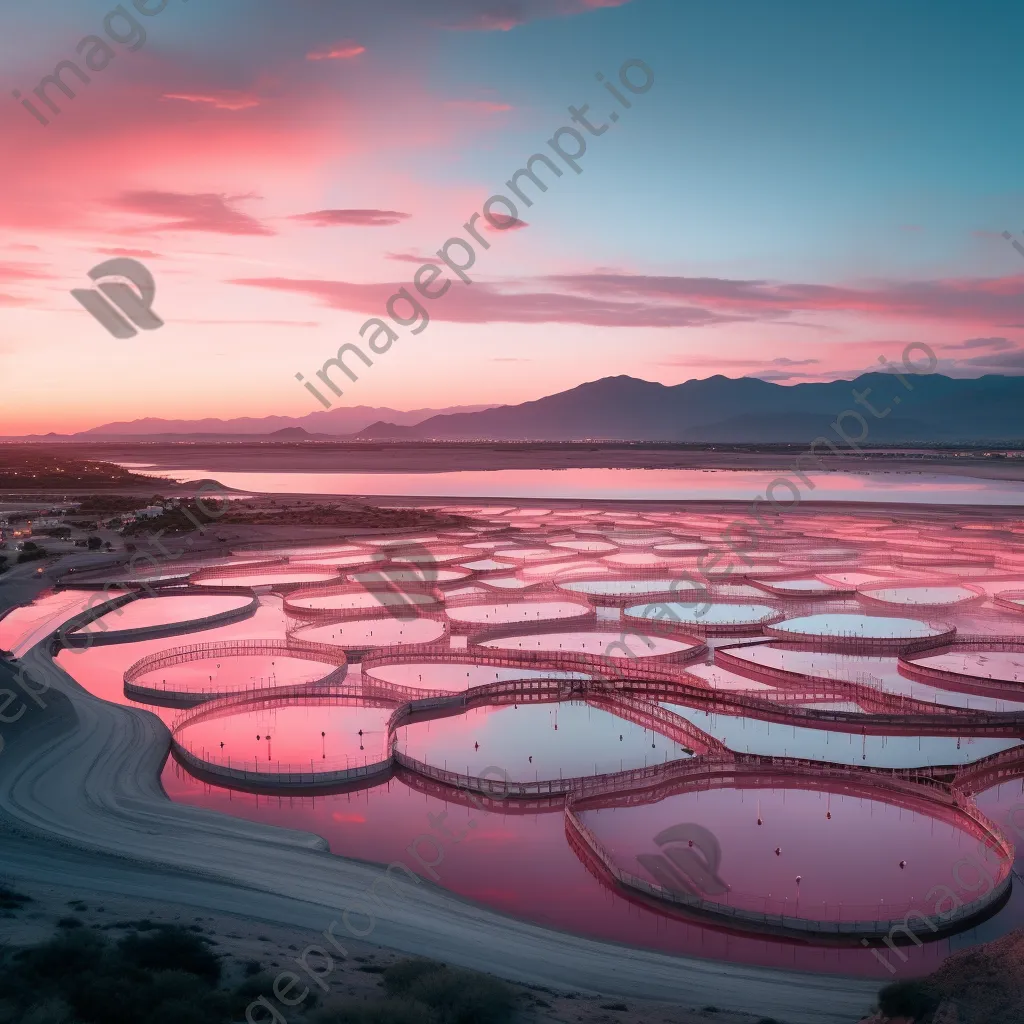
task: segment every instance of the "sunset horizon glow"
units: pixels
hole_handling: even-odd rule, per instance
[[[0,268],[0,370],[9,382],[0,435],[79,431],[117,420],[303,416],[325,407],[295,377],[317,384],[317,371],[427,265],[440,265],[434,288],[450,283],[421,336],[403,328],[387,357],[359,367],[332,405],[412,409],[517,404],[619,374],[669,384],[721,374],[784,384],[853,378],[873,367],[878,353],[927,343],[947,375],[1019,374],[1024,366],[1024,266],[1020,253],[1022,143],[994,126],[1014,123],[1013,23],[1022,12],[999,3],[1000,19],[960,19],[953,10],[928,8],[934,46],[916,48],[919,2],[895,12],[874,2],[842,15],[785,4],[735,21],[709,6],[690,9],[666,0],[526,0],[512,8],[444,0],[426,8],[401,0],[346,13],[316,3],[300,17],[264,1],[227,0],[214,11],[180,0],[140,0],[115,18],[110,0],[56,0],[48,9],[7,12],[9,102],[0,109],[6,139]],[[495,194],[516,198],[507,183],[537,153],[556,159],[548,141],[563,124],[583,132],[570,107],[605,129],[590,136],[577,173],[535,165],[547,191],[522,177],[518,231],[483,224],[469,283],[438,261],[438,253]],[[151,271],[162,329],[115,340],[73,298],[93,267],[112,257],[135,258]],[[618,69],[631,59],[650,65],[657,84],[642,96],[623,92]],[[607,85],[622,91],[632,106],[619,108]],[[860,67],[869,44],[871,75]]]

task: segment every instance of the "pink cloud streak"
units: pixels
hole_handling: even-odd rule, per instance
[[[234,235],[272,235],[276,233],[251,216],[234,208],[233,204],[247,197],[210,193],[189,194],[154,190],[125,191],[107,204],[118,210],[155,218],[172,218],[144,229],[148,231],[169,230],[207,232]]]
[[[350,59],[359,56],[366,52],[366,48],[358,43],[348,41],[337,44],[329,49],[307,53],[306,60],[311,61]]]
[[[410,218],[411,214],[399,211],[375,209],[328,209],[301,214],[292,215],[290,219],[311,224],[317,227],[346,226],[369,226],[373,227],[392,226]]]
[[[248,109],[259,106],[261,102],[259,98],[250,94],[230,92],[220,93],[164,93],[162,99],[175,100],[198,104],[205,104],[219,110],[236,111]]]
[[[677,327],[700,326],[742,319],[736,316],[723,316],[693,307],[617,301],[551,292],[504,291],[496,285],[477,283],[469,289],[457,284],[441,298],[427,304],[431,317],[440,321],[466,323],[569,323],[606,327]],[[400,288],[413,289],[410,283],[369,283],[279,278],[245,278],[229,282],[238,285],[308,295],[331,308],[375,316],[384,316],[387,302]]]

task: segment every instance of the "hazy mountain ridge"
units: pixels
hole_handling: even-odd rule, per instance
[[[643,441],[729,443],[807,443],[822,435],[844,444],[832,426],[845,411],[841,427],[855,443],[867,426],[865,443],[924,442],[981,443],[1024,440],[1024,377],[993,375],[969,378],[906,374],[909,391],[894,373],[871,372],[850,380],[782,385],[753,378],[729,378],[719,375],[669,386],[626,376],[602,378],[553,395],[515,405],[455,407],[447,410],[398,410],[361,406],[312,413],[298,418],[280,416],[190,420],[145,419],[107,424],[58,440],[196,439],[345,440]]]
[[[374,423],[386,420],[401,425],[414,425],[429,417],[457,413],[470,413],[491,408],[487,403],[438,409],[421,409],[402,411],[384,407],[354,406],[314,412],[301,417],[275,416],[223,419],[210,417],[196,420],[168,419],[149,417],[136,420],[111,422],[76,434],[78,438],[117,437],[164,435],[271,435],[290,428],[301,428],[311,434],[342,436],[354,434]]]

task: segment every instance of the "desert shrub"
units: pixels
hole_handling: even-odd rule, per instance
[[[74,930],[62,934],[48,943],[22,952],[14,958],[27,979],[48,982],[57,982],[64,977],[81,975],[99,970],[106,951],[106,943],[102,938],[84,930]]]
[[[879,994],[879,1007],[886,1016],[904,1016],[916,1019],[927,1018],[938,1006],[941,999],[922,981],[911,980],[894,982],[884,987]]]
[[[22,951],[0,963],[0,988],[5,1004],[0,1010],[0,1024],[10,1022],[42,1024],[170,1024],[188,1020],[192,1024],[224,1024],[236,1018],[232,996],[214,987],[221,968],[217,958],[206,947],[204,940],[180,928],[162,927],[143,936],[133,935],[112,946],[104,936],[79,928],[61,931],[51,942]]]
[[[423,1006],[407,1000],[397,999],[388,999],[372,1004],[350,1002],[346,1003],[332,1003],[316,1011],[309,1019],[312,1024],[436,1024],[437,1017]]]
[[[202,977],[212,984],[220,980],[221,966],[218,957],[210,951],[205,940],[193,933],[177,927],[157,928],[151,933],[144,936],[128,935],[119,944],[120,955],[129,963],[141,968],[152,970],[171,970],[182,971]]]
[[[511,1018],[515,1005],[514,993],[507,985],[491,977],[426,961],[403,961],[387,969],[384,975],[384,983],[389,994],[405,996],[434,1010],[441,1024],[501,1024]]]
[[[443,965],[433,961],[420,959],[410,959],[397,962],[385,969],[384,976],[384,985],[389,994],[396,995],[403,995],[407,993],[412,985],[423,977],[434,973],[443,968]]]
[[[226,993],[212,989],[194,974],[180,971],[165,971],[153,975],[151,991],[154,1005],[146,1019],[147,1024],[219,1024],[235,1017],[233,1001]]]
[[[51,999],[32,1008],[27,1014],[19,1018],[19,1024],[74,1024],[74,1012],[68,1004],[59,999]]]
[[[105,969],[96,972],[80,975],[73,986],[61,985],[66,989],[65,993],[78,1018],[84,1021],[108,1024],[133,1024],[147,1020],[149,1011],[153,1005],[151,1001],[151,984],[143,973],[128,970],[116,973],[109,962]]]
[[[261,996],[270,996],[273,991],[275,975],[269,972],[263,972],[248,976],[234,989],[234,995],[243,1007]]]
[[[31,898],[16,891],[5,885],[0,884],[0,910],[13,910],[20,909],[27,903],[31,902]]]

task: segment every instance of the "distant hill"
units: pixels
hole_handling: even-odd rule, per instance
[[[820,435],[837,436],[830,426],[845,409],[861,413],[868,423],[868,443],[911,441],[983,441],[1024,439],[1024,377],[989,375],[973,379],[951,378],[936,374],[905,377],[914,389],[908,392],[893,373],[869,373],[852,380],[784,386],[752,378],[731,379],[720,375],[669,386],[624,376],[606,378],[534,401],[476,412],[436,415],[415,426],[415,436],[424,439],[687,441],[716,443],[771,442],[808,442]],[[854,440],[862,430],[855,416],[847,415],[842,425]],[[879,417],[854,401],[854,390],[875,408]]]
[[[356,440],[415,440],[419,438],[418,429],[415,425],[405,426],[383,421],[379,421],[365,428],[354,436]]]
[[[280,416],[244,417],[230,419],[208,418],[196,420],[176,420],[152,418],[107,423],[72,436],[78,439],[99,440],[105,438],[129,439],[137,437],[179,435],[218,437],[237,435],[275,435],[284,430],[300,428],[310,434],[335,437],[352,435],[377,422],[386,421],[399,425],[413,425],[438,414],[471,413],[492,407],[485,404],[435,409],[418,409],[405,412],[385,407],[380,408],[361,406],[338,408],[297,417]]]

